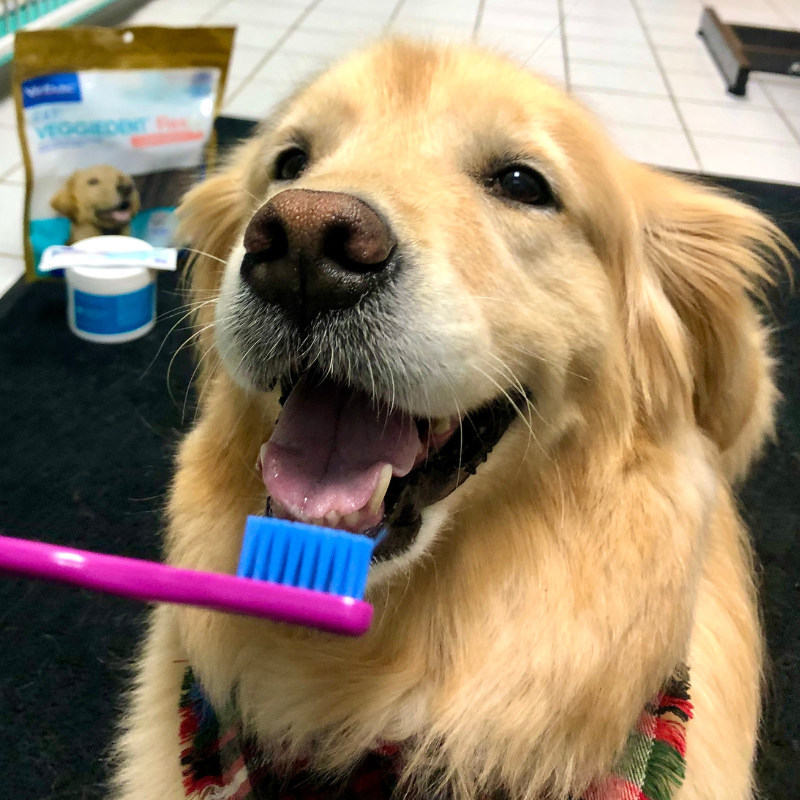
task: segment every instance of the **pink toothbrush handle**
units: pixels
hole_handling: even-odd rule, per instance
[[[215,610],[261,617],[275,621],[302,625],[340,634],[361,635],[369,628],[373,607],[361,600],[249,578],[177,568],[155,562],[78,550],[45,543],[0,536],[0,572],[9,572],[76,585],[142,601],[194,605]]]

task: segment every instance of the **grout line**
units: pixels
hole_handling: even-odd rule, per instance
[[[713,65],[710,61],[709,66],[714,71],[710,71],[704,68],[693,67],[689,68],[678,66],[670,66],[669,73],[675,75],[683,75],[692,76],[696,78],[717,79],[724,80],[718,70],[714,69]]]
[[[559,23],[562,51],[562,55],[564,71],[565,87],[567,92],[571,92],[571,78],[568,51],[568,46],[566,30],[566,16],[564,12],[564,4],[563,0],[557,0]],[[570,10],[574,9],[574,3]]]
[[[242,43],[236,42],[234,46],[234,52],[240,50],[247,50],[259,52],[264,53],[266,49],[262,46],[253,44]]]
[[[573,14],[577,20],[591,22],[600,22],[615,23],[621,25],[628,23],[633,18],[629,15],[611,16],[608,14],[603,14],[602,10],[582,8],[583,4],[583,0],[577,2],[573,2],[567,14]]]
[[[330,28],[324,26],[320,23],[312,23],[303,27],[303,32],[321,33],[326,34],[333,38],[345,38],[351,35],[349,31],[343,34],[332,32]],[[378,37],[378,30],[383,30],[385,25],[376,26],[374,30],[363,29],[358,32],[359,35],[350,41],[356,42],[359,41],[359,37],[362,40]],[[317,55],[315,52],[311,55]]]
[[[521,62],[520,67],[527,67],[530,61],[546,46],[548,47],[554,41],[551,37],[562,27],[558,22],[542,39],[532,52],[531,51],[523,61],[521,54],[519,57]],[[496,46],[502,47],[502,43],[500,43]],[[562,60],[563,58],[563,50],[562,52]]]
[[[620,48],[633,47],[641,47],[643,43],[639,41],[627,40],[623,41],[602,36],[584,35],[586,34],[571,34],[571,40],[579,42],[610,44]],[[569,18],[569,13],[568,11],[565,18]],[[577,21],[581,21],[579,17]]]
[[[231,0],[221,0],[221,2],[213,7],[210,11],[208,11],[204,14],[202,14],[200,20],[201,24],[206,22],[209,18],[225,7]]]
[[[479,3],[476,16],[475,22],[473,28],[472,34],[472,38],[474,41],[477,37],[482,21],[485,9],[486,0],[479,0]]]
[[[22,162],[19,162],[14,165],[10,167],[0,174],[0,182],[7,182],[8,176],[15,172],[21,165],[22,167]]]
[[[607,126],[612,127],[623,126],[627,129],[640,129],[651,130],[674,134],[683,134],[683,131],[679,128],[656,124],[636,122],[622,121],[614,119],[597,111],[593,110],[589,107],[593,114]]]
[[[656,44],[656,49],[663,51],[667,54],[674,53],[696,54],[698,48],[691,47],[687,47],[676,45],[666,45]],[[709,63],[714,64],[709,54]]]
[[[592,113],[606,125],[611,127],[622,126],[626,128],[638,128],[650,130],[657,130],[667,133],[679,134],[684,132],[676,127],[669,127],[662,125],[638,122],[623,121],[613,118],[594,109],[590,105],[588,106]],[[731,135],[727,134],[723,135],[716,132],[699,130],[695,130],[694,134],[704,137],[713,137],[720,142],[743,142],[795,149],[796,145],[790,142],[781,142],[754,137]]]
[[[747,142],[772,147],[798,149],[795,143],[786,141],[784,142],[754,137],[731,135],[727,134],[723,135],[713,131],[693,130],[694,134],[701,137],[712,137],[719,142]]]
[[[775,12],[781,19],[784,25],[792,29],[797,29],[797,21],[789,16],[791,15],[785,13],[785,9],[780,4],[776,5],[770,0],[766,0]]]
[[[677,24],[662,21],[654,22],[648,22],[643,13],[643,18],[650,29],[654,29],[657,31],[670,31],[676,33],[685,34],[689,37],[696,33],[697,28],[699,24],[699,18],[694,22],[690,24],[683,23]]]
[[[233,0],[219,0],[221,1],[210,10],[201,15],[201,19],[204,23],[207,19],[225,8]],[[283,8],[294,7],[297,5],[292,2],[278,2],[277,5]],[[253,2],[253,4],[256,8],[261,4]],[[251,20],[255,22],[257,20]]]
[[[777,103],[766,85],[762,85],[762,90],[764,91],[772,106],[784,123],[788,128],[798,143],[800,145],[800,130],[796,129],[791,120],[782,107]]]
[[[744,100],[738,100],[731,97],[727,99],[717,99],[693,97],[684,97],[676,94],[677,100],[682,103],[693,105],[709,105],[722,108],[738,108],[759,113],[771,113],[772,108],[762,104],[749,103]],[[595,86],[589,84],[577,83],[576,88],[613,94],[667,98],[670,93],[664,94],[619,88]],[[576,58],[572,58],[577,64],[590,64],[628,67],[634,69],[644,69],[643,65],[622,64],[615,62],[610,62]],[[683,74],[696,74],[694,73],[679,73]],[[724,89],[723,83],[719,86]]]
[[[384,26],[383,25],[382,31],[384,35],[388,34],[390,29],[396,21],[402,8],[405,3],[405,0],[397,0],[397,2]]]
[[[607,87],[599,87],[586,85],[578,83],[573,87],[582,91],[598,92],[606,94],[622,96],[647,98],[665,100],[669,99],[667,95],[663,94],[658,94],[650,92],[611,88]]]
[[[692,105],[714,106],[720,108],[744,108],[744,110],[760,113],[771,113],[773,109],[763,105],[749,105],[745,106],[736,100],[717,100],[679,97],[675,98],[682,103]],[[642,91],[635,91],[618,88],[601,87],[578,83],[573,87],[582,91],[596,92],[613,95],[637,97],[644,97],[656,99],[672,99],[668,95]],[[575,62],[581,62],[577,58]]]
[[[239,85],[224,101],[225,106],[229,105],[241,92],[248,83],[252,80],[298,28],[309,15],[323,0],[313,0],[298,16],[289,26],[279,38],[272,47],[268,49],[264,55],[256,64],[242,79]]]
[[[2,251],[0,251],[0,257],[24,261],[24,256],[17,254],[13,254]]]
[[[602,66],[605,65],[638,70],[652,69],[652,64],[624,62],[597,58],[588,58],[577,56],[573,54],[570,60],[576,63]]]
[[[743,101],[733,99],[729,101],[708,99],[704,98],[695,98],[679,97],[678,100],[682,103],[692,105],[713,106],[723,108],[739,108],[743,110],[758,113],[771,113],[772,109],[768,106],[764,105],[747,104]],[[724,85],[720,82],[720,88],[724,91]]]
[[[683,114],[677,99],[673,92],[668,76],[654,42],[646,25],[640,9],[636,0],[631,0],[631,4],[636,14],[643,32],[646,40],[650,48],[676,114],[683,128],[686,137],[700,170],[704,172],[704,167],[697,148]]]

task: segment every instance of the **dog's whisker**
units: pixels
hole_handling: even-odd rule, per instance
[[[261,198],[259,198],[245,187],[240,187],[242,191],[253,199],[260,206],[263,201]]]
[[[140,377],[140,380],[146,376],[160,355],[168,339],[180,324],[198,310],[210,301],[205,301],[198,304],[189,304],[189,310],[185,312],[164,336],[155,354]],[[184,310],[188,306],[184,306],[178,313]]]
[[[521,391],[526,402],[529,412],[529,427],[536,443],[540,448],[545,456],[554,468],[559,486],[561,518],[560,526],[563,529],[565,523],[566,503],[566,499],[564,487],[560,469],[557,459],[553,458],[551,454],[544,449],[538,439],[533,432],[531,412],[535,413],[543,423],[555,431],[555,426],[542,415],[535,403],[530,400],[521,383],[508,366],[502,360],[495,356],[509,373],[512,379]],[[526,452],[523,458],[527,457],[527,445]]]
[[[201,409],[206,391],[216,376],[222,364],[221,360],[218,356],[216,360],[211,366],[208,374],[203,381],[196,403],[194,418],[194,422],[196,423]],[[209,345],[209,350],[215,350],[215,345]]]
[[[498,388],[506,397],[521,419],[526,425],[532,438],[541,451],[545,458],[554,466],[559,484],[561,498],[562,526],[565,510],[565,500],[564,489],[559,466],[556,461],[546,450],[533,430],[532,419],[526,419],[516,404],[502,386],[493,379],[476,365],[476,369],[480,372]]]
[[[214,298],[209,300],[201,301],[184,304],[176,308],[157,316],[157,321],[164,321],[186,313],[188,311],[189,314],[199,310],[199,309],[215,302]]]
[[[529,409],[535,413],[539,417],[542,422],[553,430],[555,430],[554,425],[542,415],[535,403],[531,401],[522,383],[507,363],[493,353],[489,353],[492,357],[496,359],[507,374],[508,378],[514,383],[520,392],[525,398]]]
[[[521,346],[507,337],[497,336],[498,340],[505,346],[510,347],[521,354],[527,356],[534,358],[552,367],[559,372],[569,375],[587,382],[591,379],[586,376],[568,369],[543,356],[538,352]]]
[[[226,259],[221,258],[217,256],[202,250],[186,247],[181,249],[183,249],[196,255],[211,259],[218,262],[223,264],[227,264]]]
[[[501,359],[493,353],[489,352],[487,354],[493,357],[498,363],[500,367],[495,367],[499,373],[513,384],[525,400],[528,410],[528,423],[532,430],[533,423],[531,411],[534,406],[529,397],[523,385],[509,366]],[[527,458],[531,437],[528,437],[525,453],[522,460],[524,462]]]
[[[242,355],[239,362],[234,371],[238,371],[242,366],[245,362],[248,357],[251,353],[260,343],[258,339],[256,338],[246,351]]]
[[[198,360],[190,377],[185,393],[181,419],[182,423],[184,421],[189,395],[196,376],[206,358],[214,349],[214,345],[213,343],[208,346],[203,354]],[[213,323],[206,326],[196,333],[196,335],[201,334],[213,326]]]
[[[175,406],[178,407],[178,403],[172,391],[170,381],[171,371],[176,359],[183,349],[191,345],[193,341],[214,325],[214,322],[196,331],[183,342],[179,346],[173,354],[169,362],[166,375],[166,379],[167,387],[170,398]],[[183,423],[183,414],[182,421]]]
[[[456,474],[457,476],[456,480],[458,484],[458,481],[461,474],[463,460],[464,436],[463,424],[464,426],[465,418],[461,412],[456,394],[453,391],[453,399],[459,421],[459,435],[460,439],[459,444],[458,470]]]

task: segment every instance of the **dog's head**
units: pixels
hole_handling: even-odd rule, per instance
[[[96,165],[73,172],[62,187],[51,199],[51,205],[56,212],[68,218],[72,223],[92,225],[105,233],[114,233],[124,230],[138,211],[140,207],[139,195],[132,178],[111,165]]]
[[[618,153],[586,112],[560,91],[504,59],[474,48],[445,48],[395,41],[356,55],[296,94],[222,172],[191,191],[183,207],[184,229],[195,247],[213,256],[198,259],[191,284],[204,306],[198,316],[228,375],[250,392],[280,391],[284,408],[259,460],[275,514],[368,533],[388,532],[375,552],[395,565],[422,553],[462,494],[482,482],[480,464],[502,448],[520,457],[505,460],[508,481],[513,481],[521,460],[548,462],[555,447],[569,437],[664,440],[689,427],[702,429],[723,453],[732,451],[731,475],[749,459],[769,425],[771,402],[766,359],[747,293],[764,269],[758,250],[771,247],[775,231],[747,207],[633,164]]]

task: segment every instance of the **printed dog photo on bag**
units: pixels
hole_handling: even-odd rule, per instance
[[[140,198],[133,179],[125,173],[110,165],[105,164],[74,171],[50,201],[52,208],[71,222],[68,244],[99,235],[130,235],[130,222],[140,209]]]
[[[148,175],[130,176],[110,165],[97,165],[84,169],[75,171],[51,199],[50,204],[55,211],[71,223],[66,245],[99,235],[135,235],[157,246],[171,244],[174,237],[175,226],[172,212],[181,197],[198,178],[198,169],[169,170]],[[142,234],[135,222],[139,212],[146,214],[147,230]],[[137,230],[132,234],[132,222]]]

